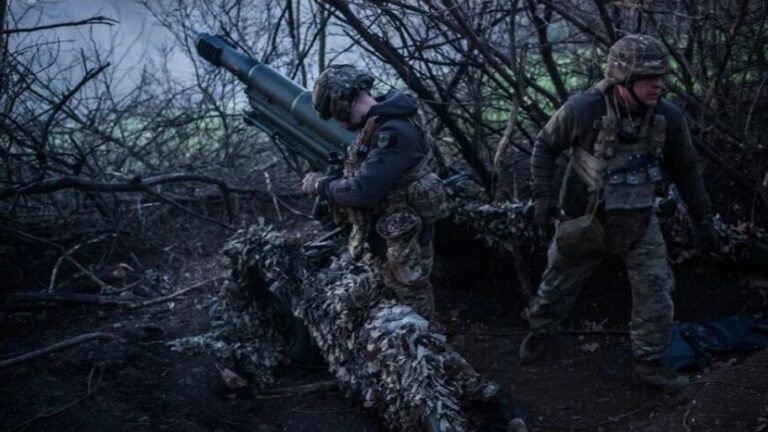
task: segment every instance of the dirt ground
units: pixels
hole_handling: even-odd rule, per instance
[[[0,368],[0,431],[381,431],[386,430],[374,413],[366,412],[358,401],[346,398],[335,389],[265,399],[251,385],[235,392],[226,388],[214,358],[171,352],[165,341],[204,332],[208,328],[207,304],[218,289],[215,282],[170,301],[134,310],[90,306],[62,307],[29,312],[4,311],[0,316],[0,361],[88,332],[109,332],[124,338],[91,341],[12,366]],[[519,366],[516,352],[526,328],[520,314],[526,302],[517,290],[509,259],[470,240],[462,239],[439,245],[435,272],[437,307],[453,343],[479,371],[503,385],[529,410],[532,431],[580,430],[591,431],[768,431],[768,351],[719,356],[710,370],[691,375],[698,382],[679,396],[668,397],[633,380],[628,337],[625,332],[629,318],[629,289],[618,262],[607,261],[579,298],[556,353],[533,366]],[[676,296],[678,320],[696,320],[720,317],[742,312],[766,312],[764,292],[742,281],[755,278],[746,272],[689,262],[675,267],[678,286]],[[225,260],[215,252],[192,261],[179,288],[225,274]],[[332,381],[332,377],[325,369],[284,366],[277,370],[277,388]],[[531,269],[535,275],[540,271],[540,262]]]

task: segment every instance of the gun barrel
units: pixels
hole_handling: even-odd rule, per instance
[[[325,142],[318,144],[327,149],[326,153],[332,151],[342,151],[346,146],[354,138],[354,134],[342,128],[332,120],[324,120],[320,118],[311,103],[311,92],[294,82],[266,64],[261,63],[239,51],[232,45],[221,37],[202,33],[198,35],[197,48],[199,54],[209,62],[219,67],[223,67],[232,73],[254,93],[263,97],[267,104],[273,104],[292,117],[292,122],[301,127],[308,129]]]

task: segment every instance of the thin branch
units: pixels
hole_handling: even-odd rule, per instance
[[[95,332],[77,336],[41,349],[37,350],[15,357],[0,362],[0,368],[6,367],[20,363],[43,356],[50,353],[96,339],[114,339],[122,342],[126,341],[121,337],[113,333]]]
[[[86,178],[74,176],[66,176],[38,182],[28,185],[0,189],[0,200],[18,195],[43,194],[68,189],[75,189],[84,191],[103,192],[142,192],[145,188],[169,183],[189,181],[193,181],[212,184],[216,184],[221,190],[224,196],[228,192],[257,195],[264,199],[269,199],[268,195],[261,190],[231,187],[224,181],[217,178],[199,174],[175,173],[146,177],[135,177],[128,181],[116,182],[99,182]]]
[[[203,281],[165,296],[130,305],[128,308],[131,309],[136,309],[145,307],[165,302],[173,299],[177,297],[199,288],[205,286],[210,283],[223,279],[223,277],[216,277]]]
[[[95,16],[83,20],[71,22],[58,23],[28,28],[20,28],[4,30],[3,34],[7,35],[11,34],[32,32],[57,28],[87,25],[91,25],[102,24],[110,26],[120,23],[115,19],[103,16]]]
[[[48,288],[48,292],[53,292],[55,289],[55,284],[57,276],[58,271],[61,265],[65,259],[71,261],[75,261],[71,256],[72,254],[83,246],[89,244],[98,242],[102,240],[107,237],[113,236],[116,234],[108,233],[109,234],[104,234],[94,239],[92,239],[86,242],[80,243],[65,251],[63,255],[58,259],[52,271]]]

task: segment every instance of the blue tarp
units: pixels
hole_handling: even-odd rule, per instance
[[[711,353],[750,351],[768,347],[768,317],[756,317],[749,315],[743,314],[715,320],[679,323],[675,325],[671,343],[662,356],[662,360],[666,366],[674,370],[695,369],[701,369],[711,364]]]

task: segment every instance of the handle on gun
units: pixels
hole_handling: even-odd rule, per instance
[[[342,161],[337,152],[333,151],[328,154],[328,164],[326,169],[325,174],[329,176],[337,176],[341,175],[342,166],[341,168]],[[320,219],[322,215],[323,201],[319,195],[315,199],[312,210],[311,217],[316,220]]]

